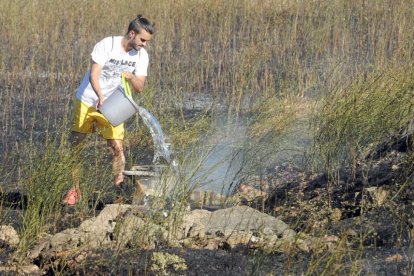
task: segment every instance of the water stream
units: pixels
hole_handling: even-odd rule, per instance
[[[175,171],[178,166],[178,162],[174,158],[171,148],[171,144],[167,142],[166,138],[157,119],[147,110],[139,105],[138,108],[138,112],[142,119],[144,123],[148,128],[152,137],[154,145],[154,151],[153,164],[158,164],[162,161],[161,158],[163,158]]]

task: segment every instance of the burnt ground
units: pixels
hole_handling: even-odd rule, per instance
[[[171,267],[166,269],[166,275],[287,275],[320,275],[324,273],[328,275],[348,275],[352,274],[371,275],[411,275],[412,266],[405,261],[383,261],[399,253],[403,254],[403,250],[393,249],[384,250],[366,249],[364,253],[359,256],[364,263],[358,270],[352,271],[352,259],[344,260],[344,266],[331,273],[321,264],[316,263],[311,253],[303,253],[291,255],[281,253],[265,254],[258,252],[240,252],[220,250],[192,249],[183,250],[175,249],[166,249],[162,251],[175,254],[185,259],[188,269],[184,272],[177,271]],[[149,265],[151,258],[152,250],[147,251],[143,250],[119,253],[108,250],[89,252],[82,262],[66,272],[69,275],[161,275],[151,272]]]
[[[374,275],[413,275],[414,241],[412,237],[414,224],[414,156],[411,139],[394,139],[376,147],[364,159],[356,160],[351,167],[343,167],[335,173],[319,172],[306,172],[287,164],[276,167],[270,171],[267,180],[271,190],[267,199],[260,198],[244,203],[280,218],[293,229],[307,237],[325,238],[329,242],[322,247],[312,246],[289,252],[280,252],[266,253],[258,249],[246,248],[223,248],[218,250],[173,248],[161,244],[155,248],[118,250],[114,248],[104,248],[86,251],[54,259],[35,260],[35,264],[44,268],[44,273],[51,276],[60,272],[66,275],[160,275],[150,269],[151,257],[154,252],[165,252],[174,254],[184,259],[187,266],[185,272],[177,269],[172,265],[167,266],[161,275],[275,275],[284,274],[296,275],[309,274],[347,275],[351,274]],[[21,209],[25,207],[19,203],[25,196],[18,193],[2,195],[4,214],[2,224],[10,224],[18,230],[21,225]],[[63,208],[60,228],[74,227],[82,221],[77,214]],[[9,263],[13,258],[15,250],[3,242],[0,246],[0,264]]]
[[[336,174],[320,173],[303,173],[296,169],[288,166],[283,169],[283,173],[289,175],[290,181],[281,184],[276,183],[273,192],[266,200],[267,211],[276,216],[280,216],[298,232],[309,231],[323,227],[328,234],[339,235],[350,227],[356,231],[369,232],[368,228],[374,230],[362,240],[365,245],[386,246],[407,244],[413,224],[414,206],[414,161],[412,151],[405,147],[390,150],[375,158],[370,157],[356,162],[354,167],[340,169]]]

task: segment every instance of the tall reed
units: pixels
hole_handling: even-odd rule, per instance
[[[214,106],[220,106],[231,124],[234,118],[246,112],[257,115],[251,129],[258,134],[253,141],[277,140],[277,130],[290,125],[292,121],[285,115],[302,107],[273,109],[279,104],[297,103],[306,107],[298,98],[313,100],[328,95],[321,113],[329,115],[317,117],[317,144],[325,160],[348,158],[349,148],[359,149],[398,128],[411,112],[410,75],[392,68],[399,67],[407,68],[413,59],[414,11],[411,0],[357,1],[249,0],[208,1],[194,0],[160,1],[126,0],[81,0],[43,1],[0,0],[0,117],[0,173],[4,176],[0,182],[11,186],[24,182],[39,198],[29,202],[33,208],[25,214],[24,238],[26,246],[47,227],[40,222],[45,217],[49,222],[58,212],[58,203],[61,191],[70,184],[63,181],[69,174],[63,169],[74,160],[61,155],[59,150],[68,134],[71,105],[74,93],[89,65],[93,45],[105,36],[125,34],[127,23],[138,14],[143,14],[156,23],[156,34],[148,46],[150,64],[145,93],[141,97],[144,105],[159,119],[162,126],[183,151],[202,137],[210,126],[211,114],[216,115],[216,109],[201,108],[201,116],[189,120],[184,105],[186,98],[212,99]],[[84,187],[94,187],[109,178],[108,157],[100,140],[91,138],[84,156],[86,167],[81,176]],[[127,139],[130,162],[136,161],[140,153],[132,148],[146,149],[151,147],[148,133],[138,128],[130,130]],[[55,192],[49,201],[45,193],[51,190]],[[48,206],[41,208],[39,199],[44,199]],[[259,152],[275,148],[262,146]]]
[[[324,99],[321,103],[321,108],[316,113],[313,123],[315,134],[314,147],[319,153],[325,167],[335,169],[340,166],[349,165],[353,159],[362,157],[376,146],[401,129],[405,127],[413,120],[414,110],[414,88],[413,75],[414,71],[412,66],[398,68],[394,68],[382,73],[371,74],[366,77],[362,76],[347,86],[339,88]]]

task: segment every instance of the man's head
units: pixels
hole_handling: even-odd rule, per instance
[[[126,38],[128,39],[128,48],[132,48],[138,51],[141,48],[146,46],[147,40],[148,42],[151,38],[151,37],[154,32],[154,24],[152,23],[141,15],[138,15],[135,19],[131,21],[128,27],[128,30],[126,34]]]

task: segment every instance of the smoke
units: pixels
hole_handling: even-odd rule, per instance
[[[307,121],[297,121],[288,129],[276,137],[267,137],[256,140],[251,137],[248,132],[248,119],[240,120],[232,120],[222,119],[216,121],[214,132],[203,139],[200,144],[198,151],[206,153],[201,163],[191,181],[194,190],[203,191],[212,191],[226,196],[233,193],[234,189],[244,182],[248,182],[252,179],[256,179],[265,174],[271,169],[283,164],[288,163],[301,168],[305,166],[306,159],[305,152],[309,145],[310,138],[307,132]]]
[[[237,185],[243,180],[246,167],[246,151],[245,147],[247,139],[246,136],[246,125],[242,122],[233,121],[230,123],[226,120],[221,119],[216,121],[215,132],[211,135],[206,137],[201,141],[198,151],[208,152],[204,156],[203,160],[197,171],[194,175],[192,181],[194,189],[200,191],[212,191],[216,193],[226,195],[230,194]]]

